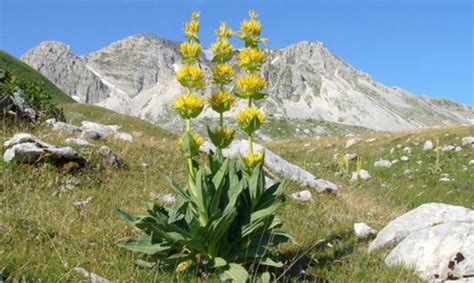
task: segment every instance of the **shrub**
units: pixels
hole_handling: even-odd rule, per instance
[[[146,216],[133,216],[119,209],[116,211],[134,226],[144,232],[138,239],[129,240],[121,245],[129,250],[145,254],[144,260],[138,261],[140,265],[169,269],[174,268],[176,272],[191,272],[206,277],[212,272],[218,273],[221,280],[231,279],[237,282],[245,282],[249,276],[249,270],[256,274],[260,266],[282,267],[282,263],[272,260],[271,248],[291,238],[277,229],[281,227],[282,223],[275,213],[278,206],[277,198],[283,187],[283,183],[277,183],[266,189],[263,167],[264,161],[264,152],[254,153],[253,148],[253,135],[265,121],[265,116],[262,111],[253,107],[253,101],[267,96],[261,92],[267,82],[257,74],[264,61],[261,54],[265,52],[258,48],[258,43],[264,41],[259,37],[261,27],[255,13],[250,11],[250,20],[242,22],[239,34],[245,45],[259,55],[253,60],[244,55],[239,57],[246,62],[240,64],[247,72],[239,81],[240,92],[236,96],[247,100],[248,108],[239,112],[237,118],[239,126],[248,136],[249,155],[232,158],[224,157],[222,152],[232,141],[235,130],[225,126],[223,114],[231,109],[236,100],[229,87],[235,73],[229,62],[235,54],[229,40],[235,33],[223,22],[216,33],[218,39],[212,48],[214,54],[211,80],[218,88],[207,101],[210,107],[219,114],[219,126],[215,129],[208,128],[209,137],[216,148],[216,152],[210,151],[208,158],[209,165],[201,165],[194,158],[199,155],[199,148],[204,140],[191,132],[191,120],[199,116],[204,107],[205,100],[195,93],[204,85],[203,71],[198,65],[199,53],[194,50],[200,50],[198,34],[199,29],[198,14],[193,12],[191,20],[185,26],[185,36],[188,40],[180,48],[185,64],[178,72],[177,79],[186,89],[186,94],[177,98],[173,104],[181,117],[186,120],[186,131],[178,141],[179,149],[187,159],[188,179],[187,186],[182,186],[168,177],[164,176],[177,195],[176,202],[170,207],[151,203]],[[269,274],[265,273],[265,278],[269,279]]]

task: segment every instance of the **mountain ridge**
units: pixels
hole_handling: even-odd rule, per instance
[[[436,125],[470,123],[474,123],[474,108],[451,100],[414,95],[400,87],[385,85],[373,79],[368,73],[358,70],[339,56],[335,55],[321,42],[302,41],[281,49],[267,49],[268,59],[261,71],[268,81],[268,99],[259,104],[270,116],[281,118],[321,120],[349,125],[355,125],[377,130],[397,131]],[[60,52],[66,45],[51,41],[41,43],[24,54],[22,60],[39,71],[69,95],[83,102],[97,104],[121,113],[134,115],[161,125],[169,129],[175,129],[181,125],[170,105],[172,101],[183,90],[174,78],[175,72],[183,63],[178,52],[179,42],[161,38],[149,33],[129,36],[83,56],[77,56],[68,48],[67,52]],[[210,68],[209,55],[204,52],[201,57],[201,66],[207,74]],[[213,115],[211,111],[205,110],[202,117],[209,117]],[[213,89],[208,87],[203,91],[207,96]],[[228,115],[235,115],[237,108]]]

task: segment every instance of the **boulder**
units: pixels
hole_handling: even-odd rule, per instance
[[[428,203],[419,206],[415,209],[410,211],[395,219],[382,229],[374,240],[369,246],[369,251],[371,252],[387,246],[398,243],[412,233],[418,231],[444,223],[474,223],[474,211],[460,206],[456,206],[439,203]]]
[[[377,230],[374,229],[369,226],[365,223],[355,223],[354,226],[354,230],[357,237],[358,238],[366,238],[370,236],[375,235],[377,234]]]
[[[259,152],[265,149],[265,163],[264,168],[266,173],[270,178],[274,179],[274,177],[281,178],[286,178],[297,183],[301,186],[315,189],[319,192],[337,192],[337,186],[329,181],[318,179],[311,173],[285,160],[267,148],[264,149],[260,144],[253,143],[254,152]],[[239,140],[233,142],[228,148],[223,150],[223,154],[226,156],[235,156],[239,153],[243,155],[248,155],[248,144],[247,140]],[[204,152],[208,152],[215,149],[211,143],[205,142],[200,149]]]
[[[4,150],[3,160],[7,162],[13,161],[30,164],[42,161],[45,161],[62,164],[69,162],[75,162],[80,166],[84,165],[86,161],[84,157],[69,147],[58,147],[44,142],[35,136],[27,133],[18,133],[6,141],[3,146]]]
[[[385,262],[388,266],[404,265],[415,269],[424,280],[439,280],[469,278],[474,276],[474,222],[470,223],[443,223],[412,233],[402,240],[386,257]]]
[[[441,151],[444,152],[450,151],[455,149],[455,146],[451,145],[444,145],[441,147]]]
[[[392,162],[388,160],[385,160],[381,159],[379,160],[374,162],[374,167],[379,168],[390,168],[392,166]]]
[[[425,150],[432,150],[434,147],[433,142],[430,140],[428,140],[424,143],[423,150],[427,151]]]
[[[113,166],[118,168],[122,168],[125,166],[125,162],[108,147],[106,146],[101,146],[98,151],[99,154],[106,158],[106,161]]]
[[[82,131],[80,128],[74,125],[59,121],[51,121],[47,124],[53,123],[52,125],[52,129],[55,131],[61,132],[61,133],[69,135],[79,135]]]
[[[93,130],[84,130],[86,131],[82,131],[82,133],[80,137],[83,139],[94,140],[98,140],[104,137],[101,133]]]
[[[86,271],[84,268],[79,267],[75,267],[73,270],[78,273],[82,275],[87,282],[94,283],[109,283],[110,281],[94,273]]]
[[[290,195],[290,197],[296,200],[303,201],[307,202],[312,200],[312,196],[311,192],[307,190],[302,190],[304,191],[297,192]]]
[[[367,180],[371,178],[371,177],[370,173],[366,170],[362,169],[359,173],[357,172],[353,172],[350,180],[351,182],[353,181],[357,181],[360,177],[360,179]]]

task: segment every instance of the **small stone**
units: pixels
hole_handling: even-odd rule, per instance
[[[109,283],[110,281],[94,273],[86,271],[86,270],[80,267],[75,267],[73,270],[78,273],[79,273],[84,276],[84,277],[88,282],[93,283]]]
[[[470,145],[468,144],[473,145],[474,143],[474,137],[472,136],[466,136],[468,137],[463,137],[462,139],[462,143],[463,147],[465,145]]]
[[[351,161],[357,159],[358,155],[355,153],[349,153],[345,155],[347,159],[347,160]]]
[[[144,137],[144,132],[140,131],[133,131],[132,134],[133,136],[138,138],[143,137]]]
[[[474,166],[474,160],[470,160],[468,164],[470,166]]]
[[[370,173],[366,170],[362,169],[358,175],[358,172],[353,172],[350,180],[351,182],[353,181],[357,181],[360,177],[360,179],[367,180],[371,178],[371,177]]]
[[[86,147],[93,146],[89,142],[83,139],[79,138],[68,138],[64,141],[68,144],[72,144],[80,146]]]
[[[399,162],[399,159],[395,159],[391,161],[392,166],[393,165]]]
[[[81,137],[82,139],[97,140],[101,139],[103,136],[103,135],[96,131],[92,130],[82,131]]]
[[[412,170],[411,169],[407,169],[403,172],[405,173],[403,174],[407,176],[412,174]]]
[[[92,196],[90,196],[88,197],[86,199],[77,201],[75,202],[73,202],[73,204],[76,208],[81,209],[85,209],[85,208],[90,202],[94,197]]]
[[[451,181],[451,179],[447,177],[442,177],[444,178],[440,178],[439,181],[443,182],[447,182]]]
[[[154,193],[150,193],[150,195],[153,199],[158,201],[166,205],[171,205],[175,203],[176,201],[176,195],[172,193],[165,193],[167,194],[161,193],[157,193],[159,194]]]
[[[462,151],[462,147],[458,146],[455,147],[455,152],[459,152]]]
[[[397,144],[396,148],[399,149],[401,149],[403,146],[404,145],[398,144]]]
[[[393,155],[395,151],[395,148],[391,148],[389,152],[392,156]]]
[[[385,160],[381,159],[379,160],[374,162],[374,167],[379,168],[389,168],[393,165],[392,164],[389,160]]]
[[[299,192],[291,194],[290,197],[296,200],[303,201],[307,202],[312,200],[312,195],[310,191],[308,190],[304,190]]]
[[[450,151],[455,149],[455,146],[451,145],[445,145],[441,147],[441,151],[444,152]]]
[[[350,139],[346,142],[345,148],[349,148],[357,143],[357,140],[354,138]]]
[[[371,139],[367,139],[366,142],[368,143],[372,143],[376,141],[376,139],[374,138],[369,138]]]
[[[113,136],[114,139],[119,140],[131,142],[133,141],[133,139],[132,135],[131,135],[127,133],[120,132],[116,132]]]
[[[403,151],[406,153],[411,154],[412,149],[410,148],[412,147],[407,147],[409,146],[405,147],[404,146]]]
[[[354,226],[354,230],[357,237],[358,238],[366,238],[377,234],[377,230],[374,229],[369,226],[365,223],[355,223]]]
[[[409,157],[405,156],[400,157],[400,160],[403,161],[408,161],[409,159]]]

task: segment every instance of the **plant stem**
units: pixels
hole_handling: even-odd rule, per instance
[[[190,157],[188,157],[188,170],[190,174],[193,178],[193,179],[195,178],[195,174],[193,164],[192,158]],[[186,119],[186,131],[190,136],[191,134],[191,121],[188,117],[188,119]],[[192,139],[192,136],[191,137]]]
[[[248,105],[249,108],[253,107],[252,106],[252,98],[249,98]]]
[[[248,136],[249,150],[249,157],[254,155],[253,152],[253,134],[249,134]]]
[[[220,113],[220,126],[223,131],[224,129],[224,120],[223,113]]]

